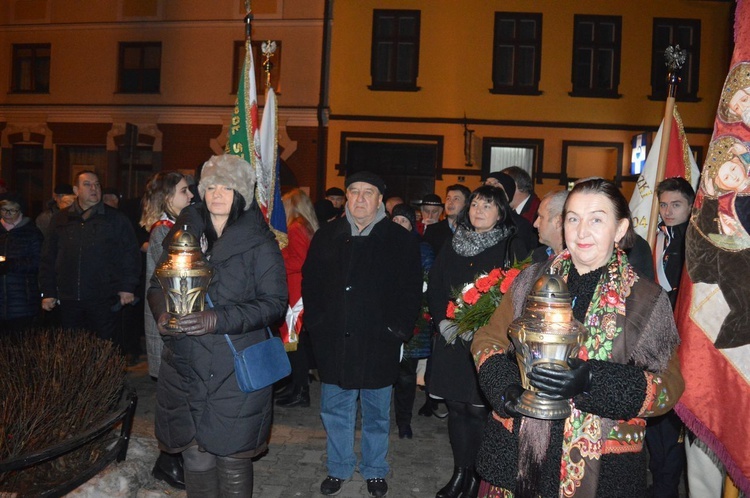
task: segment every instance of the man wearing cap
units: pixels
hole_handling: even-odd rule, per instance
[[[423,235],[427,226],[435,224],[440,221],[440,217],[443,211],[443,204],[441,198],[437,195],[433,193],[425,195],[422,199],[420,208],[421,216],[421,221],[418,222],[417,229],[419,234]]]
[[[345,200],[345,194],[343,190],[337,187],[331,187],[326,190],[325,194],[325,198],[331,202],[336,210],[343,213],[343,207]]]
[[[338,495],[344,482],[351,478],[358,465],[354,450],[355,424],[358,398],[362,408],[362,453],[358,468],[367,485],[369,496],[384,497],[388,489],[385,477],[390,470],[386,459],[389,441],[391,390],[398,376],[401,344],[410,338],[421,304],[422,279],[418,241],[407,231],[387,219],[382,201],[385,185],[381,178],[370,172],[362,171],[349,176],[345,182],[347,198],[345,216],[321,227],[314,236],[303,269],[302,293],[305,304],[305,320],[321,379],[321,416],[327,435],[327,476],[320,488],[322,495]]]
[[[55,213],[69,206],[74,203],[76,198],[73,191],[73,187],[69,184],[59,184],[54,189],[52,199],[47,204],[47,209],[38,215],[35,221],[37,226],[46,238],[48,235],[50,221]]]
[[[531,223],[516,212],[515,209],[511,209],[511,218],[518,230],[517,236],[524,244],[529,253],[538,246],[538,236],[534,228]],[[515,182],[512,177],[500,171],[491,173],[485,180],[483,184],[502,188],[504,191],[511,207],[510,201],[514,198],[516,190]]]

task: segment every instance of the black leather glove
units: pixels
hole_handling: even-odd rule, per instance
[[[589,390],[591,385],[591,366],[588,362],[575,358],[570,358],[566,361],[571,370],[556,370],[541,366],[534,366],[528,376],[531,385],[536,388],[542,393],[553,399],[570,399],[580,394]]]
[[[197,336],[216,332],[217,320],[217,313],[213,310],[205,310],[198,312],[189,314],[178,319],[178,324],[183,333],[193,336]]]
[[[523,416],[516,409],[519,397],[523,394],[524,390],[520,384],[515,384],[515,383],[508,386],[505,391],[502,398],[503,400],[503,409],[508,416],[516,418]]]
[[[167,312],[163,312],[156,321],[157,329],[161,335],[170,336],[177,336],[183,334],[179,331],[172,330],[166,328],[166,324],[167,325],[172,315]]]

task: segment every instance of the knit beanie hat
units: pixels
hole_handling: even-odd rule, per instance
[[[416,231],[416,215],[413,209],[405,203],[401,203],[393,207],[391,214],[391,219],[393,219],[397,216],[401,216],[409,220],[411,224],[413,231]]]
[[[509,202],[513,199],[516,189],[515,182],[512,177],[504,173],[500,172],[494,172],[488,175],[489,178],[493,178],[500,182],[505,192]]]
[[[202,168],[200,182],[198,188],[201,198],[204,198],[207,187],[215,185],[222,185],[231,188],[241,195],[245,201],[245,210],[248,210],[253,200],[256,178],[255,173],[249,163],[238,156],[230,154],[224,154],[222,155],[212,156],[209,160],[205,162]]]

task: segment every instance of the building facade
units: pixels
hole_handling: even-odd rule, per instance
[[[732,2],[681,0],[613,2],[582,0],[572,2],[507,0],[503,1],[361,0],[334,2],[326,181],[328,185],[342,185],[346,173],[369,168],[384,175],[390,193],[413,201],[430,191],[443,195],[448,184],[463,183],[470,188],[478,186],[484,174],[513,165],[523,166],[532,175],[537,193],[541,195],[578,178],[597,175],[615,180],[629,197],[638,177],[631,169],[632,146],[655,135],[664,114],[666,90],[663,54],[667,45],[680,44],[687,52],[677,101],[687,135],[700,164],[710,138],[718,99],[731,55]]]
[[[0,79],[0,174],[10,189],[20,191],[29,201],[28,212],[39,212],[57,183],[70,183],[80,169],[97,170],[105,186],[118,188],[124,197],[140,197],[148,176],[162,169],[179,169],[192,174],[210,155],[223,151],[237,89],[237,78],[245,47],[245,0],[100,0],[85,3],[78,0],[7,0],[0,3],[0,66],[8,77]],[[252,0],[252,35],[261,107],[266,78],[261,73],[260,42],[274,39],[278,50],[272,59],[271,82],[278,94],[280,139],[286,184],[315,185],[321,133],[318,120],[324,0]]]

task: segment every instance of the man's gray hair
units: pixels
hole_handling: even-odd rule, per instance
[[[511,166],[501,171],[507,174],[514,180],[517,189],[529,195],[533,193],[533,184],[530,175],[522,168],[518,166]]]
[[[561,215],[564,207],[565,202],[568,196],[568,190],[560,190],[556,191],[549,192],[544,196],[542,200],[548,200],[547,205],[550,218]]]

